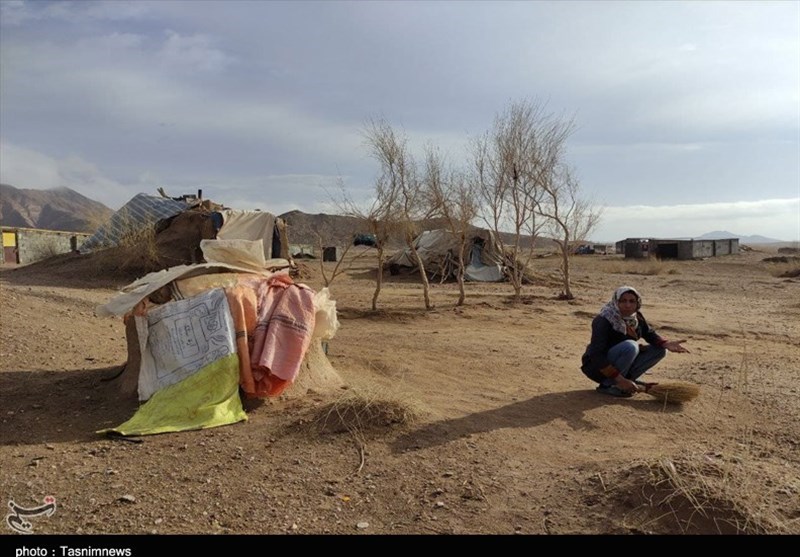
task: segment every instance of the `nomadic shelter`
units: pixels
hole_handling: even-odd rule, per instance
[[[616,243],[616,253],[623,253],[626,258],[647,258],[688,260],[725,255],[736,255],[739,251],[739,238],[721,239],[666,239],[644,238],[628,238]]]
[[[492,282],[505,280],[505,268],[508,264],[499,243],[491,231],[475,228],[471,230],[464,254],[465,267],[465,279],[471,281]],[[458,253],[462,246],[457,236],[445,229],[423,231],[414,241],[416,251],[430,277],[445,280],[456,278],[458,267]],[[407,247],[389,258],[385,265],[392,274],[417,269],[418,265],[411,248]]]
[[[86,253],[99,249],[116,246],[125,241],[127,237],[136,236],[139,230],[146,226],[154,225],[158,221],[174,216],[191,208],[192,204],[185,200],[162,197],[139,193],[132,198],[112,215],[110,219],[96,230],[94,234],[81,244],[79,248],[79,252]]]
[[[289,258],[289,244],[284,221],[268,212],[253,210],[232,210],[210,201],[191,196],[176,198],[154,196],[141,193],[136,195],[79,247],[80,252],[85,253],[126,243],[140,245],[151,243],[151,247],[160,269],[182,264],[191,264],[203,262],[203,255],[200,246],[202,240],[216,239],[261,241],[264,259]]]

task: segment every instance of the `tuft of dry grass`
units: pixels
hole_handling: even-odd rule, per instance
[[[664,382],[652,386],[647,389],[646,393],[665,403],[679,404],[693,400],[699,395],[700,390],[698,385],[692,383],[678,382]]]
[[[388,428],[398,426],[406,426],[415,422],[421,413],[415,405],[377,387],[368,387],[364,389],[352,389],[333,402],[323,406],[314,412],[309,423],[310,428],[318,433],[349,433],[353,438],[359,457],[359,462],[352,475],[360,473],[366,462],[366,446],[367,434],[371,433],[382,434]]]
[[[126,219],[121,222],[120,237],[119,242],[120,252],[126,255],[123,267],[133,267],[154,270],[158,267],[159,255],[156,240],[155,223],[136,223]]]
[[[644,482],[638,490],[628,484],[619,488],[628,499],[631,493],[642,498],[625,520],[637,529],[647,531],[673,531],[676,527],[682,534],[775,534],[788,532],[787,519],[773,510],[778,508],[771,499],[773,490],[765,488],[773,482],[783,483],[786,479],[763,467],[763,463],[743,456],[730,456],[718,451],[708,452],[687,452],[675,456],[658,458],[643,462],[632,469],[631,479]]]
[[[337,433],[350,432],[359,437],[366,432],[384,430],[389,427],[412,425],[422,413],[413,403],[402,399],[395,394],[375,389],[353,389],[344,394],[336,400],[318,409],[311,421],[317,431],[325,433]]]

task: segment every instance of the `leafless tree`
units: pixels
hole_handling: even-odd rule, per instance
[[[492,130],[476,140],[474,146],[474,180],[482,203],[483,219],[496,235],[507,260],[507,273],[514,290],[514,301],[520,301],[522,285],[535,248],[535,240],[544,224],[536,209],[545,195],[544,184],[551,182],[563,155],[565,144],[574,127],[573,122],[547,113],[544,105],[527,101],[513,102],[503,113],[496,116]],[[509,232],[511,239],[510,244],[504,240],[504,232]]]
[[[342,246],[342,250],[329,276],[324,265],[324,250],[325,250],[323,238],[320,233],[316,232],[318,249],[320,254],[319,261],[320,271],[325,287],[329,287],[337,277],[351,267],[353,262],[363,256],[364,252],[358,254],[350,260],[348,265],[343,265],[350,250],[354,246],[353,241],[348,242],[346,245]]]
[[[371,305],[373,311],[377,310],[377,303],[382,286],[383,270],[385,259],[385,249],[392,234],[398,228],[397,207],[399,194],[396,182],[382,173],[376,179],[375,184],[374,197],[366,204],[356,202],[339,182],[340,192],[338,198],[333,200],[341,214],[359,219],[367,230],[374,236],[375,240],[377,270],[376,279],[376,288],[373,294]]]
[[[424,182],[429,201],[429,206],[435,209],[436,215],[442,217],[453,237],[458,239],[458,247],[455,255],[457,268],[456,275],[459,288],[459,296],[456,306],[463,305],[466,296],[464,283],[466,263],[465,258],[468,248],[472,223],[476,219],[478,212],[478,201],[474,182],[470,181],[464,172],[454,169],[446,170],[444,161],[439,151],[431,147],[426,151],[426,169]]]
[[[570,251],[573,242],[586,239],[590,233],[598,223],[602,213],[602,208],[581,197],[579,183],[571,169],[563,165],[551,180],[542,184],[545,195],[537,207],[537,212],[546,219],[546,230],[559,247],[562,259],[560,269],[563,282],[563,286],[560,298],[570,300],[574,298],[570,282]]]
[[[426,310],[432,308],[429,283],[423,259],[419,255],[415,242],[419,230],[418,223],[430,217],[432,211],[422,183],[419,179],[415,161],[408,148],[408,141],[404,134],[398,132],[384,119],[370,119],[365,130],[366,141],[372,155],[379,163],[381,168],[379,182],[383,184],[385,189],[393,191],[397,209],[393,217],[395,226],[402,234],[403,238],[411,253],[412,259],[417,265],[423,287],[423,297]]]

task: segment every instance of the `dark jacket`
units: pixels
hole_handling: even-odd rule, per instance
[[[610,363],[607,356],[610,349],[621,342],[628,340],[636,340],[643,339],[651,345],[662,346],[666,341],[650,327],[641,313],[637,312],[638,325],[634,336],[622,333],[614,329],[611,324],[605,317],[598,315],[593,319],[591,340],[582,357],[582,370],[585,375],[594,381],[599,382],[607,378],[614,378],[619,372]]]

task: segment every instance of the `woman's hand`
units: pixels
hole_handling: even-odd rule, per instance
[[[687,340],[680,340],[678,341],[669,341],[663,344],[663,348],[671,352],[682,353],[687,353],[690,351],[681,345]]]
[[[635,382],[622,376],[623,375],[618,375],[615,381],[617,387],[622,390],[631,393],[635,393],[639,391],[639,389]]]

